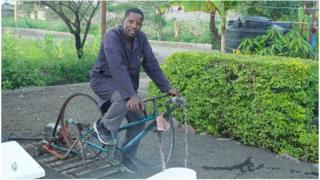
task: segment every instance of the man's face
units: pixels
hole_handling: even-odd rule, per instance
[[[123,23],[123,27],[125,34],[131,38],[135,37],[135,36],[140,30],[142,26],[142,16],[140,14],[136,13],[130,12],[126,18],[125,18]]]

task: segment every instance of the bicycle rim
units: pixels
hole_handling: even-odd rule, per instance
[[[94,132],[92,131],[93,123],[101,117],[101,113],[98,107],[96,100],[90,96],[86,94],[81,93],[77,93],[70,96],[64,103],[60,111],[53,134],[54,137],[57,136],[59,131],[57,129],[58,125],[60,124],[62,130],[64,130],[63,134],[64,134],[63,138],[64,144],[67,148],[71,147],[73,145],[77,138],[79,138],[80,134],[77,124],[80,123],[82,126],[81,133],[87,141],[88,140],[93,138]],[[79,141],[74,149],[79,150],[83,149],[85,144],[81,144],[81,146]]]
[[[134,159],[137,164],[145,168],[151,168],[153,169],[162,167],[163,162],[161,158],[160,147],[160,143],[159,139],[158,132],[152,130],[145,135],[140,142],[136,156],[130,158]],[[165,164],[167,165],[171,157],[172,152],[174,148],[175,136],[173,125],[172,117],[171,116],[169,117],[170,129],[166,131],[161,132],[161,141],[162,151],[164,156]]]

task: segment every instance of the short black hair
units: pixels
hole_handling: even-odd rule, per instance
[[[144,15],[142,11],[138,8],[133,8],[135,7],[131,8],[130,8],[126,10],[124,17],[125,20],[129,14],[129,13],[133,12],[131,13],[136,13],[141,15],[142,17],[142,22],[144,19]]]

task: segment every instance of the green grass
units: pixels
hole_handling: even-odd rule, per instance
[[[3,34],[2,41],[2,89],[6,90],[15,89],[28,86],[37,86],[87,82],[89,79],[89,72],[98,52],[99,43],[90,41],[87,42],[84,49],[84,56],[81,60],[77,58],[73,40],[72,39],[68,40],[55,39],[51,36],[46,36],[43,40],[22,38],[17,36],[7,34]]]

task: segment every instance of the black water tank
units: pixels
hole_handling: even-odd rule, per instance
[[[279,26],[286,29],[291,29],[292,27],[292,23],[290,22],[277,21],[273,21],[272,24],[275,25]]]
[[[241,17],[240,20],[243,25],[243,27],[248,28],[256,28],[265,29],[269,28],[272,24],[272,20],[268,18],[259,16],[251,16],[249,17]]]

